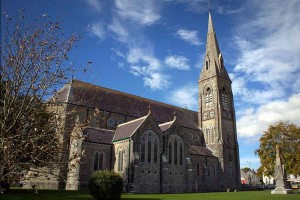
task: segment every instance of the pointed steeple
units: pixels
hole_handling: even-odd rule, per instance
[[[218,59],[218,55],[220,54],[220,50],[218,44],[216,36],[214,29],[212,19],[211,14],[209,11],[208,28],[207,36],[206,53],[208,53],[212,55],[215,59]]]
[[[230,79],[224,66],[224,63],[222,55],[220,51],[213,24],[211,14],[209,11],[208,24],[207,41],[206,46],[206,50],[204,63],[201,74],[200,79],[200,81],[214,76],[220,76],[225,79],[230,80]]]

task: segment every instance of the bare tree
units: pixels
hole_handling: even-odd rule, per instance
[[[74,67],[68,62],[68,54],[80,37],[76,34],[66,37],[61,29],[59,22],[52,20],[45,14],[35,19],[27,19],[26,15],[24,11],[19,11],[18,17],[12,18],[6,12],[2,13],[1,24],[2,33],[1,40],[1,55],[0,84],[1,88],[0,111],[0,164],[1,172],[0,177],[1,181],[11,179],[18,180],[22,175],[22,173],[32,168],[37,168],[45,166],[50,167],[54,162],[56,165],[62,148],[59,133],[58,135],[60,117],[58,113],[48,108],[47,104],[45,100],[53,95],[58,87],[69,81],[71,76],[75,71]]]

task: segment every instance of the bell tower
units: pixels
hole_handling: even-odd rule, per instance
[[[198,84],[199,92],[198,96],[199,104],[199,109],[198,113],[199,125],[203,132],[207,147],[213,151],[215,156],[219,157],[220,168],[219,172],[220,178],[220,188],[235,188],[239,186],[240,182],[239,150],[237,138],[235,113],[233,97],[231,85],[232,82],[229,77],[224,65],[224,61],[217,40],[212,21],[211,13],[209,13],[207,38],[205,58]]]

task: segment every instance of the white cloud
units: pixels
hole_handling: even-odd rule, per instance
[[[201,43],[198,37],[198,32],[194,30],[190,30],[180,29],[181,30],[177,30],[176,35],[183,40],[190,44],[199,46],[199,45],[203,44],[202,41]]]
[[[105,31],[105,27],[102,22],[98,22],[90,25],[88,25],[88,28],[92,35],[97,37],[98,39],[102,40],[104,39],[106,34]]]
[[[151,51],[146,49],[134,48],[131,48],[127,57],[127,61],[132,64],[138,64],[147,66],[147,70],[146,71],[150,72],[159,70],[161,66],[160,61],[152,55]]]
[[[182,87],[172,91],[169,93],[167,101],[171,102],[172,103],[181,107],[187,107],[188,109],[197,110],[198,100],[198,88],[193,84],[189,84]]]
[[[260,106],[256,109],[252,108],[249,108],[238,114],[242,116],[237,120],[237,130],[239,137],[247,138],[256,136],[262,134],[266,130],[269,125],[276,122],[281,120],[284,121],[289,121],[294,123],[300,125],[300,93],[292,95],[287,101],[274,101],[264,104]]]
[[[126,65],[122,62],[118,62],[117,65],[117,67],[122,68],[126,67],[124,66]]]
[[[157,73],[153,73],[149,74],[143,78],[144,80],[144,85],[149,87],[150,89],[155,90],[159,90],[164,89],[168,87],[170,83],[167,76],[156,72]]]
[[[116,35],[118,40],[122,42],[128,42],[128,38],[129,34],[128,30],[125,28],[119,20],[120,19],[114,18],[112,23],[108,26],[108,29],[114,33]]]
[[[133,75],[137,76],[141,76],[144,82],[144,85],[152,90],[162,90],[167,88],[170,84],[169,77],[161,72],[161,64],[159,60],[151,54],[153,52],[148,49],[133,48],[129,50],[129,52],[127,56],[127,61],[130,65],[130,71]]]
[[[113,48],[111,48],[111,52],[112,50],[116,55],[120,57],[125,58],[125,56],[122,52],[117,49]]]
[[[170,55],[172,56],[167,56],[165,59],[164,63],[170,67],[171,68],[179,69],[180,70],[189,70],[190,68],[188,64],[189,59],[185,58],[187,57],[176,55]]]
[[[300,125],[300,92],[299,88],[300,82],[300,42],[297,38],[300,33],[300,16],[299,12],[300,6],[300,1],[289,1],[284,4],[278,0],[264,2],[256,0],[253,5],[256,11],[253,16],[246,16],[249,20],[243,23],[237,31],[238,35],[234,38],[239,50],[240,54],[232,76],[233,82],[232,86],[235,97],[238,101],[236,104],[243,110],[237,110],[237,129],[239,137],[251,139],[259,137],[267,128],[271,124],[281,120],[285,121],[287,120]]]
[[[102,10],[102,6],[99,0],[85,0],[86,3],[94,10],[98,12],[100,12]]]
[[[124,19],[131,20],[141,25],[151,25],[158,21],[160,19],[160,15],[156,6],[156,2],[151,0],[144,1],[136,0],[116,0],[115,3],[116,9],[117,7],[116,11],[120,17]]]
[[[275,88],[271,85],[276,85],[277,90],[285,91],[291,90],[295,92],[299,91],[299,85],[294,85],[295,82],[299,83],[300,69],[300,40],[297,39],[300,32],[300,16],[299,12],[300,8],[300,1],[289,1],[284,4],[278,0],[271,1],[273,2],[258,1],[254,4],[257,11],[255,16],[249,17],[251,20],[246,23],[237,31],[239,34],[235,39],[235,41],[238,46],[241,53],[235,68],[235,72],[247,77],[247,82],[259,82],[270,88]]]

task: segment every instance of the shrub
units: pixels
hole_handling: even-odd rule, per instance
[[[116,200],[120,199],[123,187],[123,181],[120,175],[112,171],[105,170],[103,171],[96,171],[92,174],[90,179],[89,182],[89,187],[90,195],[94,197],[95,199],[100,200]]]

